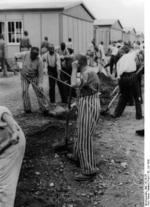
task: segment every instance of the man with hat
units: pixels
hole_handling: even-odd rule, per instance
[[[30,113],[31,111],[31,106],[29,94],[28,89],[29,91],[29,85],[31,84],[36,94],[39,105],[40,108],[43,113],[47,114],[48,112],[48,103],[45,96],[43,92],[43,65],[41,57],[39,55],[39,48],[35,47],[33,47],[32,46],[31,51],[22,52],[15,55],[15,58],[21,58],[23,62],[23,64],[21,72],[21,79],[22,93],[24,109],[26,113]]]
[[[25,147],[26,143],[24,134],[22,130],[15,120],[14,119],[9,109],[3,106],[0,106],[0,206],[3,207],[13,207],[16,193],[16,189],[23,158],[24,157]]]

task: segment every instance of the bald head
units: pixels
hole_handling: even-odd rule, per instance
[[[55,50],[55,48],[53,44],[49,44],[48,50],[50,55],[53,55]]]

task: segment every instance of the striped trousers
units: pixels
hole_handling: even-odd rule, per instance
[[[40,110],[42,111],[46,111],[48,108],[48,104],[49,106],[48,102],[45,97],[44,94],[40,93],[40,89],[38,87],[38,78],[36,77],[33,78],[29,80],[26,79],[25,76],[21,75],[21,80],[22,94],[24,110],[27,111],[31,110],[31,105],[29,93],[29,88],[30,84],[31,84],[35,93],[37,97],[38,102]],[[29,81],[31,80],[31,82]]]
[[[77,121],[78,127],[78,136],[74,143],[74,157],[80,161],[80,164],[82,171],[83,174],[92,174],[98,171],[98,170],[95,163],[93,149],[93,141],[92,136],[97,124],[99,118],[100,110],[100,101],[98,93],[90,96],[86,96],[79,99],[78,108],[78,123]]]

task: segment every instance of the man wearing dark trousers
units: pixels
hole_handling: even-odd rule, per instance
[[[117,117],[121,116],[126,106],[130,99],[130,94],[132,94],[135,102],[136,112],[136,119],[141,119],[142,117],[141,103],[140,98],[140,88],[139,83],[137,79],[136,75],[133,71],[133,73],[124,73],[121,77],[119,81],[120,95],[118,103],[114,113],[114,116]]]
[[[140,94],[140,87],[138,79],[137,71],[136,57],[137,59],[138,53],[134,51],[133,52],[129,52],[128,54],[123,55],[121,59],[118,61],[117,68],[117,73],[119,80],[119,82],[120,94],[118,103],[113,115],[113,117],[120,117],[122,114],[130,98],[131,95],[131,93],[134,99],[136,111],[136,119],[142,119],[141,99]]]
[[[118,52],[118,48],[116,47],[116,43],[114,42],[111,48],[111,53],[110,62],[109,63],[105,65],[105,67],[106,69],[109,65],[110,67],[110,74],[113,74],[114,67],[115,65],[115,74],[116,72],[116,62],[117,64],[116,57]]]
[[[145,130],[143,129],[139,130],[136,130],[136,134],[140,136],[144,136]]]
[[[62,101],[63,102],[64,102],[63,89],[61,86],[60,82],[55,80],[56,79],[60,79],[61,67],[60,56],[55,51],[54,45],[52,44],[51,43],[48,49],[48,52],[42,56],[44,62],[45,61],[47,62],[47,66],[49,78],[49,95],[51,103],[55,103],[55,89],[56,81],[59,89],[59,90]]]
[[[69,52],[67,48],[66,49],[66,45],[63,41],[60,45],[60,48],[58,49],[58,53],[60,57],[61,66],[61,70],[62,70],[60,74],[60,79],[64,82],[69,83],[69,79],[70,79],[68,72],[67,63],[67,58],[69,58],[70,54],[69,56]],[[62,83],[60,83],[62,92],[62,96],[63,100],[62,101],[63,103],[67,103],[69,89],[68,86],[67,86]]]

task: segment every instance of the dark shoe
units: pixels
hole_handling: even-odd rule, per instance
[[[120,117],[114,114],[110,114],[111,118],[115,118]]]
[[[127,106],[134,106],[134,102],[129,102],[128,101]]]
[[[140,136],[144,136],[144,129],[140,130],[136,130],[136,134]]]
[[[96,175],[96,173],[87,175],[82,174],[76,175],[74,179],[75,180],[80,182],[81,181],[93,181],[95,179]]]
[[[105,109],[107,110],[102,110],[100,111],[100,115],[104,116],[108,114],[109,114],[109,110]]]
[[[46,111],[43,111],[43,115],[45,116],[49,116],[50,114],[48,110],[44,110]]]
[[[137,121],[138,120],[143,119],[143,116],[136,116]]]
[[[25,110],[25,113],[30,114],[28,113],[32,113],[32,111],[30,110]]]

